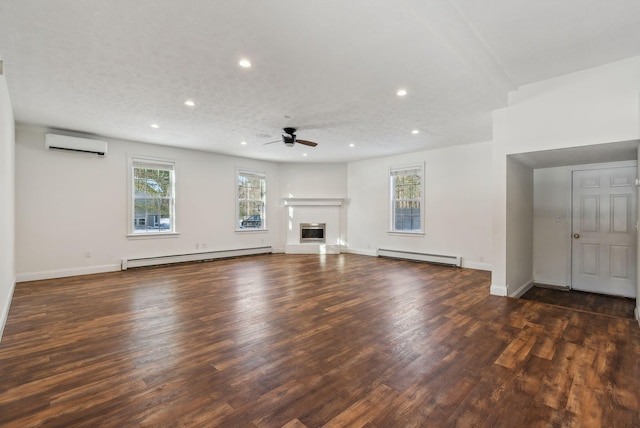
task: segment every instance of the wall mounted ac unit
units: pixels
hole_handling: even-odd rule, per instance
[[[45,136],[45,147],[48,149],[88,153],[104,157],[107,153],[107,142],[105,141],[74,137],[64,135],[52,134],[47,133]]]

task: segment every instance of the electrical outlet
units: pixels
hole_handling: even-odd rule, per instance
[[[195,249],[199,249],[200,248],[200,244],[198,243],[195,244]]]
[[[92,253],[89,251],[85,251],[85,256],[86,258],[90,258],[92,257]]]
[[[207,243],[202,243],[201,246],[203,249],[209,248],[208,247]]]

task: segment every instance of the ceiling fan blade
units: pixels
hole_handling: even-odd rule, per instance
[[[304,140],[296,139],[295,142],[299,144],[301,144],[312,147],[316,147],[318,144],[314,142]]]
[[[280,140],[277,140],[269,142],[263,143],[263,145],[267,145],[275,143],[282,142],[282,139],[278,139]]]

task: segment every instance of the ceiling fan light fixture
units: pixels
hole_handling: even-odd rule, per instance
[[[281,139],[285,146],[289,147],[293,147],[294,145],[298,144],[311,147],[316,147],[318,144],[314,142],[305,140],[298,140],[295,133],[297,128],[287,127],[282,129]],[[265,145],[272,144],[280,141],[278,140],[269,142],[263,144]]]

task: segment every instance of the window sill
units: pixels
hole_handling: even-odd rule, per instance
[[[238,233],[264,233],[268,232],[268,229],[236,229],[235,232]]]
[[[127,238],[135,240],[140,239],[146,239],[169,238],[176,238],[181,234],[177,232],[155,232],[153,233],[143,233],[131,234],[127,234]]]
[[[423,231],[387,231],[387,235],[405,236],[421,237],[425,236],[425,232]]]

